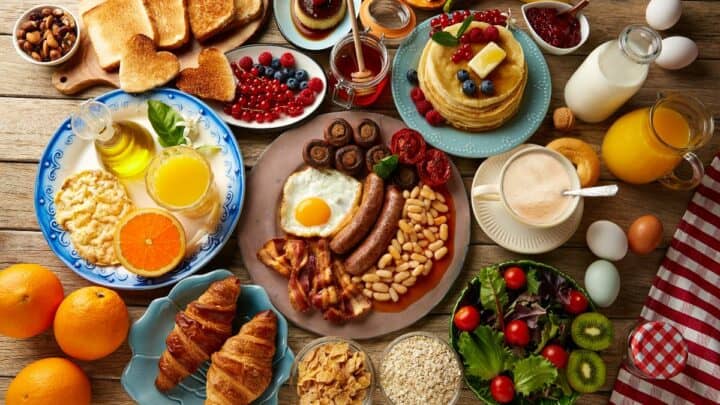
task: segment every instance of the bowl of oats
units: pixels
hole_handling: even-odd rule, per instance
[[[348,339],[337,337],[322,337],[309,343],[297,354],[291,373],[291,385],[295,387],[295,397],[293,402],[302,405],[308,405],[322,403],[330,403],[350,405],[367,405],[372,404],[372,396],[375,389],[376,380],[374,367],[368,353],[357,343]]]
[[[391,342],[383,352],[382,359],[378,372],[379,385],[387,403],[395,405],[452,405],[458,403],[463,385],[463,368],[459,357],[447,343],[431,333],[419,332],[412,332],[400,336]]]

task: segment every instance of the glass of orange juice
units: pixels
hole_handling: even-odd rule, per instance
[[[148,168],[145,180],[148,193],[157,204],[164,208],[193,218],[202,216],[210,212],[214,206],[218,204],[212,169],[207,159],[193,148],[188,146],[176,146],[163,149],[153,160]]]
[[[703,164],[694,151],[706,144],[714,133],[714,122],[709,110],[696,98],[681,94],[672,94],[667,96],[661,96],[652,107],[644,108],[627,113],[615,121],[606,134],[602,146],[602,156],[609,170],[618,178],[631,184],[643,184],[657,181],[671,189],[691,189],[698,185],[704,173]],[[687,180],[676,176],[675,170],[683,160],[687,161],[693,169],[693,176]]]

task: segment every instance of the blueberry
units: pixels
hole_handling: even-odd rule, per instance
[[[304,90],[304,89],[308,88],[308,81],[302,81],[301,83],[300,81],[299,88],[300,90]]]
[[[462,82],[462,89],[465,94],[471,96],[475,95],[476,91],[477,91],[476,84],[471,80],[469,79]]]
[[[265,71],[265,67],[261,65],[257,64],[254,66],[258,71],[258,76],[264,76]]]
[[[418,75],[416,70],[415,69],[411,69],[407,71],[406,76],[407,79],[411,84],[418,85]]]
[[[295,71],[294,77],[299,81],[307,81],[309,78],[307,71],[306,71],[302,69],[299,69]]]
[[[493,84],[492,80],[483,80],[481,83],[481,92],[486,95],[493,95],[495,92],[494,84]]]
[[[286,84],[290,90],[296,90],[298,87],[299,83],[297,79],[293,77],[291,77],[287,79]]]
[[[465,81],[470,79],[469,73],[466,70],[462,69],[457,71],[457,79],[462,82],[466,82]]]
[[[281,68],[280,58],[273,58],[271,63],[270,65],[273,69],[277,70]]]
[[[287,74],[282,71],[283,70],[277,70],[279,71],[275,71],[273,78],[281,82],[282,83],[284,83],[287,78]]]
[[[269,78],[271,78],[273,77],[275,73],[275,69],[271,68],[273,67],[267,66],[269,67],[265,67],[264,71],[264,75]]]
[[[295,69],[293,68],[282,68],[287,72],[288,78],[296,76],[295,75]]]

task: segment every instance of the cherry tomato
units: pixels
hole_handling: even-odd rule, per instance
[[[398,155],[400,163],[413,165],[419,163],[424,159],[426,150],[426,144],[421,134],[414,130],[406,128],[398,131],[392,136],[390,147],[392,153]]]
[[[546,345],[541,354],[556,367],[560,370],[566,366],[568,358],[568,354],[561,345],[554,344]]]
[[[493,397],[497,402],[502,403],[507,403],[511,402],[514,398],[515,394],[514,384],[512,380],[508,377],[503,375],[495,376],[491,381],[490,386],[490,390]]]
[[[526,283],[526,276],[523,270],[519,267],[510,267],[504,271],[503,277],[504,277],[507,287],[513,290],[518,290],[524,287]]]
[[[567,312],[573,314],[579,314],[587,311],[588,303],[587,299],[583,293],[577,290],[571,290],[569,297],[569,301],[564,307]]]
[[[417,169],[420,179],[426,184],[431,187],[439,186],[445,184],[449,179],[451,175],[451,167],[450,160],[444,152],[436,149],[428,149],[423,160],[417,164]]]
[[[529,329],[526,322],[523,320],[518,319],[510,322],[506,325],[505,332],[505,339],[508,344],[523,347],[529,343],[530,339]]]
[[[480,312],[473,306],[469,305],[460,308],[455,314],[453,321],[455,326],[459,329],[463,331],[473,331],[478,325],[480,321]]]

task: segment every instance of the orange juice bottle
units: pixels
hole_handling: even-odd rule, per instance
[[[713,133],[713,121],[709,112],[700,101],[692,97],[677,94],[662,98],[652,107],[635,110],[619,118],[609,129],[604,139],[602,147],[602,156],[609,170],[618,178],[628,183],[639,184],[649,183],[658,180],[666,186],[676,189],[685,189],[695,187],[704,173],[701,161],[692,152],[708,142]],[[683,180],[674,175],[673,171],[684,158],[692,165],[694,174],[692,179]]]

